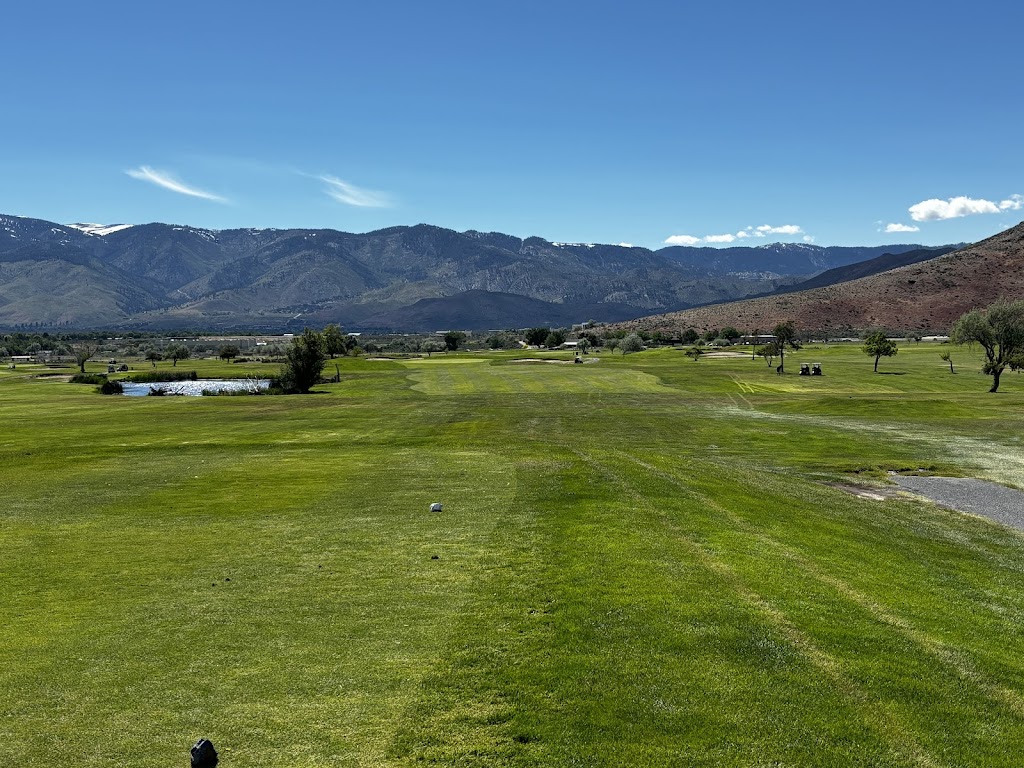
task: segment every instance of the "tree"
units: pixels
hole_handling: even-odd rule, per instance
[[[487,337],[486,342],[490,349],[498,350],[503,349],[510,349],[516,347],[516,341],[507,333],[503,332],[499,332]]]
[[[607,349],[611,352],[618,348],[620,344],[620,340],[616,338],[611,338],[606,341],[605,345]]]
[[[771,367],[774,358],[778,353],[778,349],[775,343],[771,342],[772,343],[757,347],[755,351],[757,355],[765,359],[768,366]]]
[[[619,347],[624,355],[629,353],[643,351],[644,347],[643,341],[637,333],[631,333],[622,340]]]
[[[533,346],[542,346],[548,335],[552,330],[548,327],[535,327],[527,330],[524,335],[527,344]]]
[[[557,347],[564,343],[566,339],[566,332],[560,329],[552,329],[551,331],[545,339],[545,346],[552,348]]]
[[[691,358],[696,362],[704,353],[702,349],[698,347],[692,347],[685,352],[686,356]]]
[[[332,323],[325,327],[322,333],[326,351],[332,360],[338,354],[345,355],[347,351],[346,341],[347,341],[345,334],[337,324]]]
[[[755,328],[752,334],[753,340],[751,344],[752,356],[751,358],[754,362],[756,355],[756,344],[757,338],[759,334],[759,329]]]
[[[979,345],[984,349],[986,359],[982,371],[994,378],[989,393],[997,392],[1002,372],[1008,367],[1015,371],[1024,367],[1024,300],[1012,301],[999,300],[984,310],[975,309],[961,316],[954,324],[950,338],[955,344]]]
[[[306,394],[318,381],[327,358],[326,345],[322,334],[307,327],[300,336],[295,337],[286,352],[286,360],[280,375],[282,386],[286,392]]]
[[[147,361],[151,361],[154,368],[156,367],[156,363],[162,359],[163,357],[160,351],[154,348],[149,348],[145,354],[145,358]]]
[[[734,343],[743,335],[734,327],[728,326],[722,329],[720,333],[721,337],[727,339],[730,343]]]
[[[720,335],[718,329],[712,328],[706,331],[703,335],[703,339],[707,342],[711,342]]]
[[[230,360],[239,356],[240,350],[238,346],[234,345],[222,345],[219,350],[219,357],[224,360]]]
[[[681,338],[682,343],[691,345],[697,341],[699,337],[699,335],[695,329],[691,327],[682,333]]]
[[[445,351],[447,346],[439,339],[431,338],[424,341],[420,346],[420,351],[426,353],[429,359],[431,353]]]
[[[787,321],[777,325],[773,330],[773,334],[775,338],[774,343],[780,358],[780,362],[779,371],[784,373],[784,357],[785,349],[787,345],[794,350],[799,350],[801,346],[796,338],[796,330],[793,321]]]
[[[76,363],[79,365],[81,373],[85,373],[85,364],[95,353],[97,349],[97,345],[89,342],[82,342],[73,346],[73,352]]]
[[[895,342],[886,337],[885,333],[881,331],[876,331],[867,336],[862,348],[864,353],[875,358],[874,369],[876,373],[879,360],[882,356],[888,357],[897,355],[898,349]]]
[[[955,374],[954,366],[951,357],[951,353],[947,351],[940,354],[940,358],[944,361],[949,363],[951,374]]]
[[[466,338],[466,334],[460,331],[449,331],[442,337],[447,351],[456,351]]]
[[[188,359],[191,354],[190,350],[185,346],[181,344],[172,344],[165,349],[164,356],[165,359],[171,359],[173,362],[171,367],[175,367],[178,360]]]
[[[581,354],[586,355],[591,345],[589,339],[585,336],[581,336],[578,341],[577,345],[577,349]]]

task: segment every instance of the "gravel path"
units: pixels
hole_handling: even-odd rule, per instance
[[[926,497],[940,505],[959,511],[983,516],[1010,527],[1024,531],[1024,492],[1006,487],[992,482],[969,478],[927,477],[892,475],[890,479],[905,489]]]

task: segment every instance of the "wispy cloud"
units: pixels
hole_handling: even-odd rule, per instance
[[[916,226],[899,223],[890,223],[886,225],[884,232],[889,233],[907,233],[920,231],[920,228]]]
[[[344,204],[359,207],[391,207],[393,204],[390,196],[383,192],[367,190],[330,175],[321,175],[317,177],[326,185],[324,192],[333,199]]]
[[[981,214],[991,214],[1007,211],[1019,210],[1024,207],[1024,197],[1016,194],[997,203],[986,199],[976,199],[965,196],[957,196],[947,200],[935,199],[929,199],[913,205],[908,209],[912,219],[919,222],[945,220]]]
[[[621,242],[617,244],[619,247],[630,248],[636,247],[631,243],[623,242]]]
[[[174,192],[185,195],[222,203],[229,202],[226,198],[189,185],[181,181],[169,173],[143,165],[136,168],[125,171],[126,174],[133,178],[151,183]]]
[[[1018,194],[1014,194],[1007,199],[1000,202],[999,207],[1001,211],[1006,211],[1011,210],[1015,211],[1024,208],[1024,196]]]
[[[770,235],[793,235],[804,234],[804,230],[798,225],[787,224],[789,225],[774,226],[765,224],[757,227],[749,226],[734,233],[715,234],[699,237],[688,235],[673,235],[664,240],[665,244],[691,246],[701,243],[716,244],[730,243],[740,240],[752,238],[764,238]],[[813,242],[814,237],[804,236],[804,242]]]

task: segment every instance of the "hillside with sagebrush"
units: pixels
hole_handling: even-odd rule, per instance
[[[778,323],[791,320],[803,331],[835,336],[871,328],[881,328],[896,332],[945,333],[959,316],[975,307],[982,307],[1000,298],[1024,298],[1024,227],[1022,223],[993,237],[941,256],[858,279],[814,289],[731,302],[645,317],[621,325],[626,328],[677,334],[690,327],[701,330],[732,325],[742,329],[769,329]]]

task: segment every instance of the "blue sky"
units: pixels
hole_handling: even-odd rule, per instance
[[[1019,2],[804,2],[406,2],[20,3],[5,9],[0,100],[0,211],[63,222],[134,223],[161,221],[209,227],[326,227],[359,232],[415,222],[575,241],[661,246],[665,242],[763,243],[776,240],[825,244],[941,243],[978,240],[1024,220],[1024,106],[1019,38],[1024,8]]]

